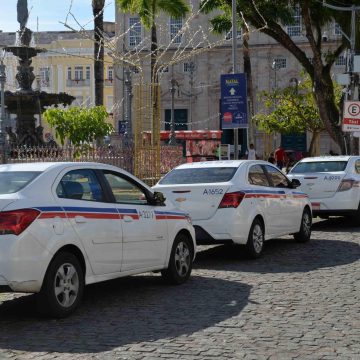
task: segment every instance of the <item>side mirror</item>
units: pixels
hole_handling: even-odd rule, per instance
[[[301,186],[301,182],[297,179],[293,179],[292,178],[291,183],[292,188],[296,188],[300,186]]]
[[[152,198],[151,200],[152,204],[157,205],[164,205],[166,199],[163,193],[161,192],[155,191],[153,194]]]

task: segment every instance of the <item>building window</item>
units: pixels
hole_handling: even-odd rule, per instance
[[[72,71],[71,67],[68,67],[67,70],[67,79],[70,80],[72,79]]]
[[[334,29],[334,35],[337,36],[342,36],[342,30],[340,25],[339,24],[335,22]]]
[[[279,69],[286,68],[287,66],[287,62],[286,58],[276,58],[274,59],[273,68],[277,70]]]
[[[86,66],[86,80],[90,80],[91,76],[91,68],[90,66]]]
[[[183,19],[181,18],[175,18],[171,17],[170,20],[170,38],[173,42],[175,44],[180,44],[182,40],[182,34],[180,33],[183,25]]]
[[[50,68],[48,67],[43,67],[39,69],[39,73],[40,77],[41,85],[46,87],[49,86],[50,82]]]
[[[113,66],[109,66],[107,70],[107,79],[112,81],[113,79],[113,73],[114,71]]]
[[[293,23],[292,24],[287,26],[287,32],[290,37],[299,36],[301,35],[301,16],[300,7],[298,6],[296,6],[294,10],[293,21]]]
[[[194,72],[195,66],[196,65],[192,62],[185,62],[183,65],[183,72],[189,73]]]
[[[226,34],[225,39],[227,40],[231,40],[232,38],[232,29]],[[242,36],[242,30],[241,28],[237,30],[237,38],[241,38]]]
[[[336,60],[335,62],[335,66],[346,66],[346,57],[344,55],[340,55]]]
[[[135,74],[138,74],[139,72],[139,68],[135,66],[130,66],[130,71]]]
[[[132,47],[133,47],[140,44],[141,42],[141,27],[140,18],[138,17],[133,17],[129,18],[129,46]]]
[[[169,67],[167,66],[163,67],[162,67],[160,71],[162,72],[160,73],[168,73],[169,71]]]
[[[74,72],[75,76],[75,80],[83,80],[83,67],[81,66],[75,66]]]

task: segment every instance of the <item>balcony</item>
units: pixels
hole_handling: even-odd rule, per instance
[[[111,79],[105,79],[104,82],[104,86],[113,86],[113,78],[109,78]]]
[[[69,87],[89,87],[90,85],[90,79],[67,79],[66,82],[66,86]]]

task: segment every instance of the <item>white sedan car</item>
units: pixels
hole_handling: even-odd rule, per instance
[[[33,163],[0,165],[0,291],[6,291],[39,293],[38,299],[42,310],[56,317],[63,317],[71,314],[80,303],[85,285],[124,276],[151,271],[160,271],[166,280],[177,285],[189,279],[196,250],[194,229],[188,216],[183,212],[164,202],[163,194],[154,192],[145,184],[130,174],[114,166],[94,163]]]
[[[189,212],[196,231],[196,239],[198,244],[222,243],[229,242],[246,245],[247,253],[252,257],[257,257],[261,254],[265,240],[292,233],[297,241],[304,242],[310,240],[312,219],[311,206],[307,195],[295,189],[301,184],[296,180],[290,181],[285,175],[269,162],[254,160],[230,160],[221,161],[198,162],[180,165],[163,177],[153,188],[162,192],[182,210]]]
[[[315,157],[303,159],[294,166],[288,174],[289,178],[298,179],[301,183],[300,189],[309,195],[310,200],[312,204],[312,210],[315,216],[326,217],[332,215],[349,215],[360,223],[360,156],[327,156],[325,157]]]

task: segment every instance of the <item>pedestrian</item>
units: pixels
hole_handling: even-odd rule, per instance
[[[275,164],[275,160],[274,153],[270,153],[268,159],[266,160],[272,164]]]
[[[254,147],[254,145],[252,142],[249,146],[249,147],[245,154],[246,155],[246,159],[251,160],[256,160],[258,157],[256,153],[256,151]]]
[[[281,170],[284,166],[285,153],[284,149],[280,146],[275,150],[274,154],[275,160],[277,167]]]

